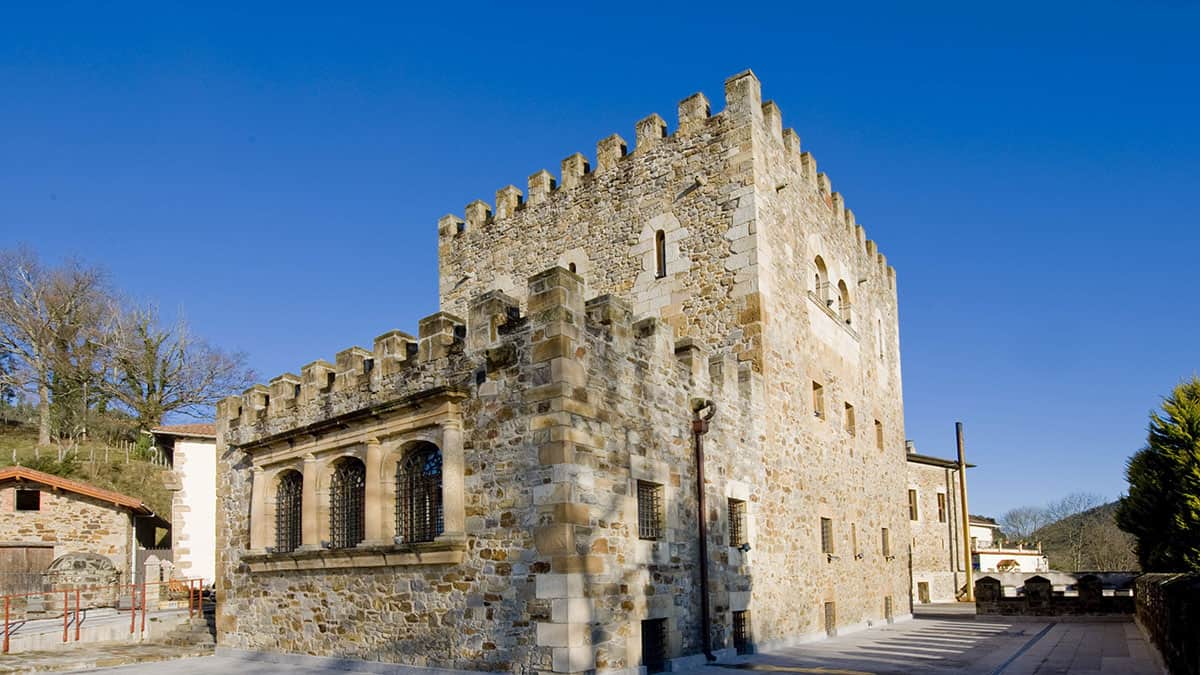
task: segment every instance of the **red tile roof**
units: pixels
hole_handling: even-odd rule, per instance
[[[129,509],[139,515],[153,515],[152,511],[140,500],[115,492],[103,489],[87,484],[21,466],[13,466],[0,469],[0,482],[13,481],[28,481],[87,496],[102,501],[110,502],[117,506]]]
[[[215,438],[216,434],[216,425],[212,423],[195,423],[189,424],[166,425],[155,427],[151,430],[154,434],[196,437],[208,437]]]

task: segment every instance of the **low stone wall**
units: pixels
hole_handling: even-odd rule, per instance
[[[975,581],[976,615],[1029,616],[1053,616],[1131,614],[1134,610],[1134,598],[1129,595],[1104,595],[1105,585],[1100,576],[1088,574],[1078,578],[1075,585],[1078,594],[1069,597],[1064,591],[1055,591],[1051,579],[1038,575],[1025,579],[1019,597],[1004,597],[1002,582],[989,575]]]
[[[1142,630],[1158,649],[1171,673],[1178,675],[1200,675],[1200,574],[1171,574],[1154,573],[1142,575],[1135,583],[1136,620]]]

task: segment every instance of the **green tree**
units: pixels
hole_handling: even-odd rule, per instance
[[[1139,561],[1145,571],[1176,572],[1200,571],[1200,378],[1194,377],[1181,383],[1163,402],[1162,411],[1151,412],[1147,445],[1128,461],[1126,473],[1129,484],[1129,495],[1122,500],[1117,512],[1117,524],[1136,538]]]

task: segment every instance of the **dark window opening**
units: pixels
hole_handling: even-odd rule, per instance
[[[746,502],[741,500],[733,499],[728,499],[728,508],[730,524],[730,540],[729,545],[733,547],[740,547],[749,542],[748,538],[746,518]]]
[[[649,673],[665,672],[667,664],[667,640],[666,619],[647,619],[641,622],[642,663]]]
[[[444,532],[444,511],[442,495],[442,454],[436,446],[426,443],[417,448],[402,462],[397,466],[396,483],[396,535],[399,540],[406,543],[432,541]]]
[[[751,636],[749,610],[733,611],[732,614],[733,643],[737,654],[747,654],[751,653],[752,640]]]
[[[302,475],[295,471],[289,471],[280,476],[276,497],[276,551],[283,553],[294,551],[301,545],[302,527]]]
[[[568,264],[568,267],[569,271],[573,273],[577,273],[577,268],[576,263],[572,262]]]
[[[352,548],[363,541],[365,530],[365,467],[362,462],[356,458],[342,458],[336,465],[330,486],[330,547],[336,549]]]
[[[826,602],[824,605],[824,609],[825,629],[828,637],[835,637],[837,634],[836,613],[835,602]]]
[[[820,518],[820,525],[821,549],[823,554],[832,555],[835,553],[833,535],[832,520],[828,518]]]
[[[659,540],[662,536],[662,486],[657,484],[644,481],[637,481],[638,528],[639,539],[647,540]]]
[[[15,509],[18,511],[40,511],[40,490],[18,489],[16,492],[16,498]]]
[[[890,551],[890,544],[889,529],[885,527],[881,529],[881,552],[884,557],[887,558],[891,556]]]
[[[914,521],[918,520],[919,515],[917,491],[914,489],[909,489],[908,492],[909,510],[910,520]]]
[[[656,278],[662,278],[667,275],[666,266],[665,232],[662,230],[658,230],[655,235],[656,272]]]

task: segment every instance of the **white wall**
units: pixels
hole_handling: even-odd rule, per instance
[[[177,438],[174,447],[174,469],[180,479],[181,489],[174,494],[172,525],[173,553],[178,576],[185,578],[203,578],[206,583],[212,583],[215,576],[216,445],[214,440],[187,438]]]

